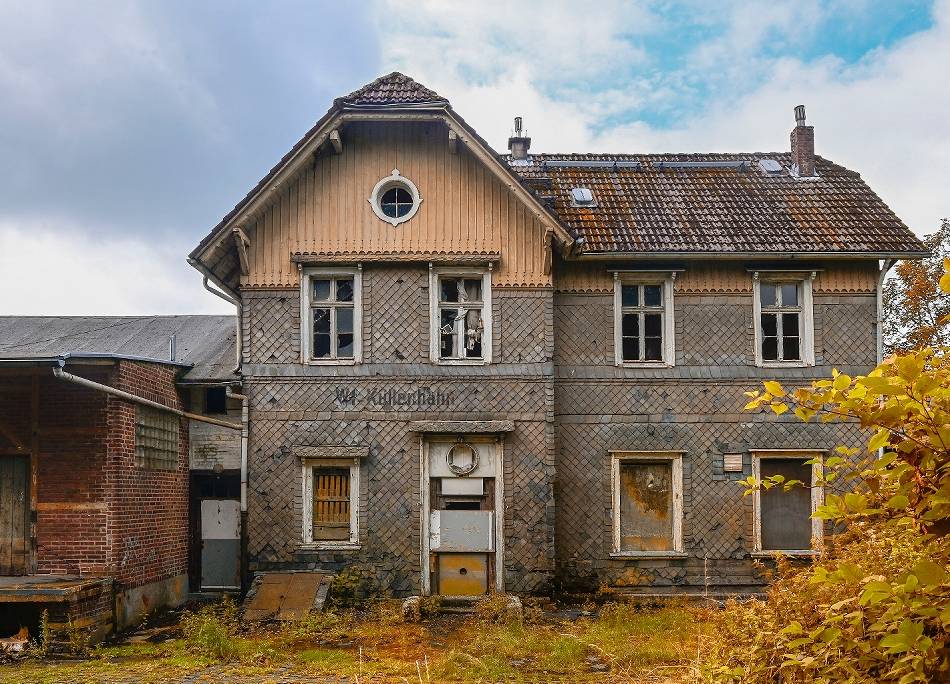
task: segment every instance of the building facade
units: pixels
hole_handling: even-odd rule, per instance
[[[244,423],[242,500],[248,573],[294,569],[356,572],[369,588],[395,594],[584,591],[607,585],[633,592],[750,591],[762,584],[752,562],[759,556],[814,553],[825,531],[808,518],[822,496],[816,488],[744,498],[738,480],[751,475],[786,474],[809,481],[832,448],[861,441],[855,425],[816,425],[743,412],[744,393],[771,377],[792,384],[840,371],[859,374],[874,366],[878,352],[880,278],[888,260],[921,256],[923,246],[855,173],[814,155],[814,132],[797,110],[790,152],[764,154],[648,155],[534,155],[517,119],[507,157],[496,154],[443,98],[401,74],[390,74],[334,102],[330,110],[190,254],[190,262],[239,308]]]

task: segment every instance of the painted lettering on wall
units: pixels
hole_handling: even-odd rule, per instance
[[[427,386],[414,388],[398,389],[391,387],[382,387],[370,389],[345,386],[339,386],[334,389],[334,399],[336,404],[342,408],[354,408],[360,405],[370,408],[397,410],[405,409],[424,410],[432,408],[444,408],[454,405],[457,395],[451,391],[431,388]]]

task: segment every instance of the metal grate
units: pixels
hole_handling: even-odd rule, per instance
[[[136,410],[135,439],[135,461],[137,467],[156,470],[174,470],[178,468],[179,446],[179,419],[177,415],[144,406],[138,406]]]

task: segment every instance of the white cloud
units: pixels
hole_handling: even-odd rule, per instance
[[[725,21],[725,30],[697,43],[678,70],[665,72],[656,63],[660,55],[616,49],[656,30],[677,31],[643,6],[609,2],[597,6],[598,21],[590,24],[578,17],[579,2],[546,3],[543,10],[459,10],[454,6],[429,3],[411,17],[416,28],[384,44],[387,65],[404,70],[449,98],[458,112],[497,148],[503,151],[514,114],[523,115],[535,150],[549,152],[786,151],[796,103],[806,103],[810,123],[815,124],[817,153],[860,172],[875,191],[919,234],[936,229],[939,218],[950,215],[950,89],[942,87],[950,61],[950,1],[944,0],[934,7],[935,26],[849,64],[832,56],[806,61],[795,57],[795,48],[833,8],[821,2],[750,3],[739,0],[730,4],[695,5],[696,23]],[[639,121],[624,121],[621,115],[696,97],[691,87],[701,81],[717,87],[698,110],[666,127]],[[766,57],[762,46],[774,40],[790,46],[781,57]],[[623,60],[636,59],[627,71],[611,57],[615,49]],[[856,1],[836,7],[861,12],[863,3]],[[564,67],[571,64],[591,66],[589,73]],[[403,6],[399,0],[388,3],[394,11]],[[592,78],[603,70],[610,78]],[[563,75],[563,84],[551,87]]]
[[[184,262],[190,244],[159,238],[153,243],[125,239],[102,241],[63,221],[40,221],[33,223],[0,223],[0,315],[125,315],[203,313],[234,314],[234,308],[203,289],[200,275]]]

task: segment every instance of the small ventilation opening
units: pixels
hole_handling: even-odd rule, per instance
[[[586,187],[576,187],[571,190],[571,192],[573,203],[579,206],[589,206],[594,204],[594,197],[592,191]]]

